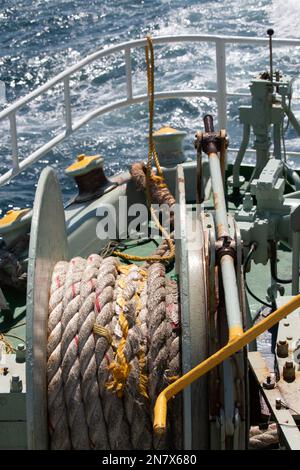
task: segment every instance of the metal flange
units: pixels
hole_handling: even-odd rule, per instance
[[[181,312],[182,336],[181,340],[182,350],[182,373],[184,374],[208,357],[207,336],[208,329],[207,306],[207,295],[204,246],[203,230],[201,218],[198,212],[200,205],[195,212],[187,209],[185,193],[185,182],[183,166],[178,164],[176,182],[176,201],[179,205],[180,219],[176,224],[177,229],[175,245],[176,249],[176,271],[179,276]],[[183,391],[184,413],[184,449],[209,449],[208,385],[208,379],[205,375]]]
[[[27,441],[29,449],[48,449],[47,400],[46,366],[47,360],[47,334],[49,295],[52,273],[55,264],[60,260],[68,260],[68,249],[65,222],[65,218],[60,187],[55,171],[47,166],[42,172],[39,180],[35,196],[32,219],[30,238],[28,270],[27,295],[27,329],[26,333],[27,343],[27,363],[26,372],[27,394],[26,406],[27,418]]]

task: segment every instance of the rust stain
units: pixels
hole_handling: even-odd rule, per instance
[[[220,224],[217,224],[217,235],[219,239],[221,237],[224,236],[225,232],[225,229],[223,224],[222,223],[218,223]]]
[[[209,158],[214,159],[215,158],[219,159],[218,154],[217,154],[214,152],[210,152],[208,155]]]
[[[179,183],[184,183],[184,178],[183,177],[179,177],[178,179]]]
[[[219,194],[216,192],[214,192],[213,195],[214,204],[216,211],[219,207]]]

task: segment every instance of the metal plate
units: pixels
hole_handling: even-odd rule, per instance
[[[180,204],[180,220],[176,220],[177,231],[176,236],[176,270],[179,275],[181,307],[182,340],[182,372],[185,373],[204,360],[207,356],[207,308],[204,245],[202,224],[198,213],[187,210],[185,192],[185,184],[183,166],[178,164],[177,170],[176,193],[176,202]],[[184,391],[184,449],[204,449],[209,447],[209,429],[207,395],[207,375],[198,380]],[[191,223],[195,224],[191,231]]]
[[[46,363],[47,330],[49,293],[53,268],[57,261],[68,258],[68,253],[64,213],[60,188],[55,172],[52,168],[48,167],[42,171],[37,187],[34,204],[30,237],[27,290],[27,329],[26,333],[27,351],[27,366],[26,371],[27,393],[27,402],[26,406],[27,416],[27,440],[29,449],[48,449],[47,402]]]

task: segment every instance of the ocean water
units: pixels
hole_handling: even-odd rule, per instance
[[[180,34],[222,34],[264,37],[267,27],[273,27],[277,37],[300,37],[299,25],[300,3],[296,0],[75,0],[0,0],[0,109],[39,86],[86,55],[104,47],[128,40],[144,37],[148,33],[155,35]],[[115,174],[127,168],[132,161],[145,158],[147,153],[147,105],[136,105],[103,116],[90,123],[46,155],[40,162],[17,177],[9,184],[0,188],[0,213],[12,207],[26,207],[32,205],[37,182],[41,169],[48,163],[57,168],[65,200],[74,193],[74,182],[64,175],[64,168],[70,164],[79,153],[104,155],[107,175]],[[155,48],[156,60],[155,78],[157,90],[188,88],[215,88],[215,52],[207,46],[179,44]],[[80,118],[85,111],[125,96],[124,59],[122,55],[116,54],[88,66],[70,80],[74,120]],[[58,85],[54,90],[38,98],[28,106],[24,106],[17,116],[20,158],[23,158],[58,132],[63,127],[64,115],[62,88]],[[189,132],[184,144],[187,155],[194,158],[193,140],[194,132],[201,127],[203,114],[209,112],[216,115],[216,102],[207,98],[185,100],[159,101],[155,108],[155,127],[166,124],[181,128]],[[265,47],[227,46],[228,86],[230,90],[247,91],[250,79],[268,67],[268,51]],[[274,50],[275,67],[294,77],[295,97],[300,96],[300,52],[288,47]],[[241,102],[231,98],[228,109],[228,129],[231,146],[240,146],[241,128],[238,122],[238,106]],[[146,92],[146,72],[144,54],[142,49],[133,55],[134,93]],[[1,173],[9,167],[11,150],[8,125],[3,120],[0,124],[0,143]],[[293,130],[289,128],[287,136],[289,150],[300,150],[300,141]],[[300,117],[300,103],[296,100],[293,106],[296,115]]]

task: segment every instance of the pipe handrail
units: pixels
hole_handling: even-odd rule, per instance
[[[144,102],[144,96],[134,96],[132,82],[131,57],[131,49],[140,48],[146,46],[146,38],[129,41],[98,50],[82,59],[77,63],[69,67],[27,95],[19,99],[0,112],[0,120],[9,119],[12,149],[12,168],[0,176],[0,185],[7,183],[16,175],[38,160],[50,150],[65,139],[72,133],[91,120],[100,115],[122,107]],[[87,65],[101,58],[114,54],[120,52],[124,52],[126,76],[126,99],[119,100],[87,113],[79,120],[73,123],[72,116],[72,105],[70,95],[70,77]],[[18,139],[16,115],[18,110],[59,83],[63,83],[63,88],[65,108],[65,130],[33,152],[25,159],[19,162],[18,147]],[[225,50],[226,44],[255,45],[265,46],[269,43],[267,38],[246,37],[219,35],[190,35],[158,36],[153,38],[153,44],[158,45],[183,42],[198,42],[214,43],[216,52],[216,74],[217,90],[173,90],[156,93],[156,99],[185,98],[206,96],[217,99],[219,127],[226,128],[227,97],[249,97],[249,93],[235,93],[226,89],[226,59]],[[274,47],[291,46],[300,46],[300,39],[278,39],[273,40]]]

